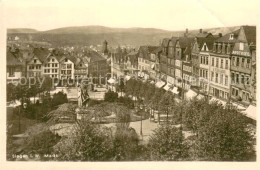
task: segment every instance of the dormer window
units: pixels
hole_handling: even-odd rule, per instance
[[[234,38],[234,34],[230,34],[229,40],[233,40]]]
[[[68,59],[66,57],[65,62],[68,62]]]
[[[230,52],[230,44],[228,44],[226,49],[226,53],[229,54]]]
[[[226,51],[226,46],[223,42],[222,51],[222,53],[225,53]]]
[[[244,50],[244,44],[245,43],[241,42],[239,44],[239,50],[242,50],[240,51]]]
[[[221,53],[221,44],[219,42],[218,47],[218,53]]]
[[[213,50],[215,53],[217,46],[217,44],[215,42],[213,46]]]
[[[37,61],[37,59],[34,59],[34,63],[38,62]]]

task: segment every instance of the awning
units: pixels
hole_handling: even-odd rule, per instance
[[[131,76],[127,75],[125,78],[127,81],[131,79]]]
[[[224,101],[216,98],[214,97],[213,96],[210,100],[211,104],[212,102],[216,102],[221,104],[225,106],[227,102]]]
[[[245,111],[246,109],[246,108],[242,106],[235,103],[232,103],[233,106],[237,107],[237,109],[241,111]]]
[[[166,83],[162,81],[158,81],[155,85],[156,87],[160,88],[164,86],[165,84]]]
[[[256,120],[256,107],[252,105],[248,105],[250,106],[243,112],[247,115],[246,116],[252,119]]]
[[[108,83],[112,84],[116,83],[115,79],[111,78],[108,80]]]
[[[177,87],[174,87],[171,91],[175,94],[179,94]]]
[[[190,89],[189,91],[188,89],[188,91],[185,95],[186,98],[191,99],[197,96],[197,93]]]
[[[171,87],[172,85],[168,83],[164,86],[164,88],[167,92]]]

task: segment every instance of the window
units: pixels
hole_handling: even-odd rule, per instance
[[[7,68],[9,69],[9,77],[15,76],[14,75],[14,73],[15,69],[16,68],[12,67]]]
[[[55,67],[55,64],[52,64],[52,67]]]
[[[230,44],[228,44],[227,47],[227,48],[226,50],[228,55],[230,52]]]
[[[202,65],[203,61],[203,56],[200,56],[201,60],[200,64],[201,63]]]
[[[228,60],[225,60],[225,69],[228,69]]]
[[[203,57],[203,64],[207,63],[206,62],[206,57]]]
[[[225,86],[228,86],[228,76],[225,76]]]
[[[218,73],[216,73],[216,75],[215,82],[218,83]]]
[[[211,81],[213,81],[214,76],[214,72],[211,72]]]
[[[233,40],[234,36],[234,34],[230,34],[229,40]]]
[[[236,74],[236,84],[239,84],[239,74]]]
[[[218,53],[221,53],[221,44],[219,42],[218,47]]]
[[[70,69],[72,68],[72,65],[71,64],[67,64],[67,68]]]
[[[206,79],[208,79],[208,71],[206,71]]]
[[[244,67],[245,61],[244,57],[243,59],[242,57],[242,62],[241,67]]]
[[[239,66],[239,57],[237,57],[236,64],[236,66]]]
[[[50,67],[50,64],[48,64],[48,67]]]
[[[55,67],[58,67],[58,64],[56,62]]]
[[[54,58],[52,58],[52,62],[54,62]]]
[[[247,59],[246,69],[247,68],[249,68],[250,60],[251,59]]]
[[[244,50],[244,44],[245,43],[241,42],[239,44],[239,50]]]
[[[223,59],[221,59],[221,63],[220,68],[223,68]]]
[[[66,57],[65,62],[68,62],[68,59]]]
[[[221,74],[220,77],[220,84],[223,84],[223,74]]]
[[[200,77],[202,77],[202,70],[200,68]]]
[[[34,59],[34,63],[38,62],[37,61],[37,59]]]
[[[216,67],[218,67],[218,64],[219,60],[220,59],[216,58]]]
[[[208,57],[206,57],[206,65],[208,65]]]
[[[241,75],[241,84],[244,84],[244,75]]]
[[[212,57],[212,66],[214,66],[214,57]]]
[[[236,89],[232,88],[232,93],[233,97],[235,94],[235,90]]]
[[[235,66],[235,57],[232,57],[232,65]]]
[[[246,76],[246,85],[249,85],[250,84],[250,80],[249,76]]]
[[[236,96],[238,96],[238,90],[236,88],[235,92],[236,90]]]
[[[235,74],[233,73],[231,73],[232,83],[236,82],[235,81]]]

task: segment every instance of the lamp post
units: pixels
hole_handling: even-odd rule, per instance
[[[143,138],[142,127],[142,112],[144,105],[143,106],[142,101],[141,99],[140,107],[141,113],[140,111],[141,116],[141,120],[140,133]]]
[[[142,100],[141,100],[139,105],[137,105],[137,102],[135,108],[137,114],[138,111],[142,111],[143,109],[143,107]],[[141,122],[140,127],[140,134],[143,140],[142,126],[142,112],[140,112],[141,120],[140,124]]]

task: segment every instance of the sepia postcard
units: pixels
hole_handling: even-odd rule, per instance
[[[259,42],[260,0],[254,0],[131,0],[2,0],[0,4],[1,34],[0,38],[1,80],[1,169],[153,169],[259,169],[259,147],[257,118],[259,97],[257,87],[257,65],[259,53]]]

